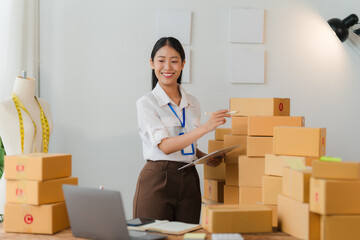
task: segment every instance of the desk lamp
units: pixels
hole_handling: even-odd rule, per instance
[[[333,18],[329,20],[328,21],[328,22],[332,29],[339,39],[343,42],[347,39],[349,34],[348,29],[356,24],[360,23],[359,22],[359,19],[357,15],[353,14],[352,14],[345,18],[346,19],[341,20],[337,18]],[[357,29],[352,31],[359,36],[360,36],[360,28]]]

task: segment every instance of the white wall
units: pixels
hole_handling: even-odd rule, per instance
[[[229,97],[291,97],[291,115],[305,116],[307,127],[327,127],[327,155],[334,155],[350,161],[359,161],[360,151],[358,145],[360,114],[360,46],[358,36],[351,36],[352,40],[341,44],[331,32],[325,21],[333,17],[344,18],[352,13],[360,15],[360,2],[355,0],[334,1],[312,0],[269,1],[265,0],[189,0],[177,1],[155,0],[120,1],[114,0],[42,0],[40,4],[40,85],[41,97],[49,101],[52,108],[55,129],[51,138],[51,152],[73,153],[73,175],[79,177],[79,185],[94,187],[102,185],[109,189],[116,189],[122,191],[128,219],[132,216],[132,200],[138,174],[143,164],[141,144],[137,131],[137,120],[135,102],[139,97],[150,91],[150,72],[149,60],[152,47],[156,40],[156,16],[158,9],[180,9],[191,10],[193,14],[191,48],[191,83],[184,85],[187,91],[197,96],[201,103],[203,111],[211,111],[221,108],[227,108]],[[257,7],[266,9],[265,40],[264,45],[232,44],[227,42],[228,16],[230,7]],[[262,48],[266,49],[266,84],[229,84],[229,48]],[[207,150],[207,140],[213,138],[214,134],[209,134],[199,141],[200,149]],[[202,178],[202,167],[198,168]]]

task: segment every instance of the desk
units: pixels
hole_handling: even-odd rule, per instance
[[[53,235],[28,234],[5,233],[3,227],[3,222],[0,225],[0,239],[3,240],[47,240],[51,239],[56,240],[64,240],[62,239],[71,240],[80,240],[83,238],[77,238],[73,236],[71,230],[67,229]],[[271,233],[266,233],[246,234],[242,234],[245,240],[296,240],[298,239],[281,232],[273,232]],[[182,240],[184,236],[169,235],[168,240]],[[207,234],[207,240],[211,240],[211,234],[205,230],[201,229],[194,232],[205,233]]]

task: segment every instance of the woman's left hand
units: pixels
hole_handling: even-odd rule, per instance
[[[207,161],[206,164],[211,167],[216,167],[221,164],[222,161],[225,156],[225,154],[223,154],[223,155],[212,158]]]

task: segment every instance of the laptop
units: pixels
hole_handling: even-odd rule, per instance
[[[167,236],[137,231],[129,231],[127,228],[127,224],[125,216],[120,192],[116,191],[94,189],[92,188],[87,188],[71,185],[63,185],[63,190],[69,218],[72,232],[75,237],[95,239],[110,240],[118,239],[119,240],[158,239],[166,239]]]

